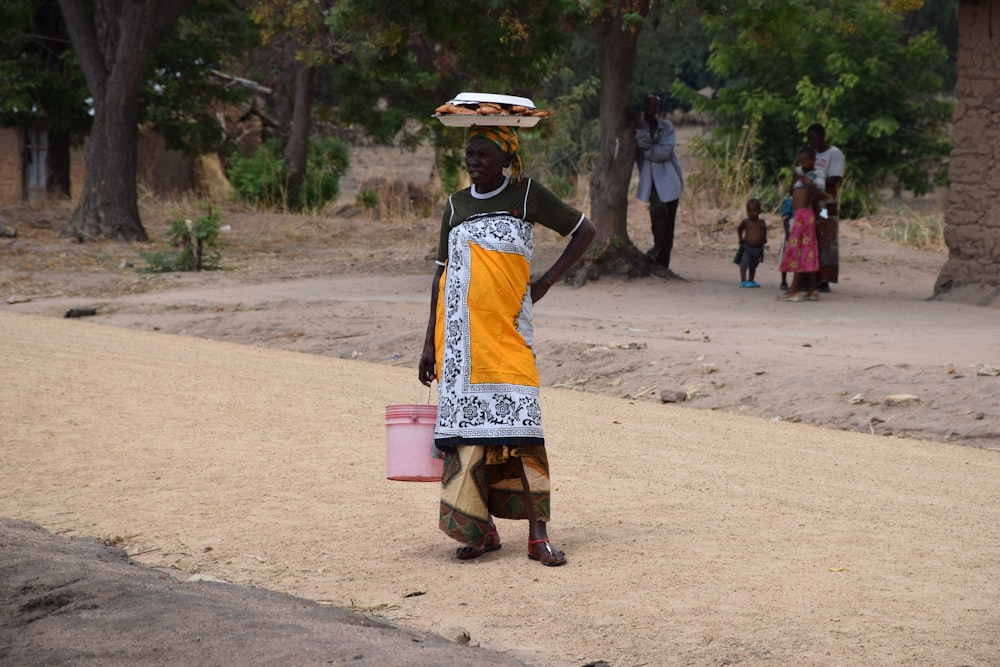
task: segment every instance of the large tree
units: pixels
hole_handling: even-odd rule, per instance
[[[600,133],[598,157],[591,179],[591,217],[599,229],[594,245],[602,250],[598,263],[624,263],[611,271],[647,273],[651,265],[629,239],[627,225],[628,188],[636,156],[636,148],[632,130],[626,121],[625,110],[631,96],[631,85],[641,21],[649,13],[650,1],[631,2],[606,3],[605,9],[592,17],[599,54],[600,87],[599,92]]]
[[[597,249],[572,276],[577,285],[605,274],[633,277],[656,275],[666,278],[676,278],[675,274],[654,262],[636,247],[629,237],[627,219],[629,186],[637,152],[633,130],[626,119],[626,110],[632,98],[632,83],[640,34],[645,22],[670,8],[667,3],[650,0],[620,0],[616,2],[593,1],[589,19],[594,29],[598,48],[600,78],[599,101],[600,125],[599,152],[590,181],[591,217],[598,229],[598,235],[594,245]]]
[[[249,6],[254,22],[259,26],[265,47],[280,59],[276,66],[285,72],[286,84],[280,86],[281,92],[290,89],[292,98],[288,132],[281,155],[288,167],[287,198],[290,208],[299,209],[305,204],[302,189],[306,176],[316,88],[316,77],[319,66],[339,61],[338,47],[326,24],[327,4],[318,0],[253,0]]]
[[[59,0],[69,33],[92,97],[94,119],[86,150],[86,173],[82,196],[65,233],[82,241],[103,238],[127,241],[148,239],[138,213],[136,181],[139,102],[147,63],[154,48],[176,22],[193,0]]]

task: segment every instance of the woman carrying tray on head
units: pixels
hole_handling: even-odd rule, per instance
[[[596,234],[595,226],[579,211],[569,206],[538,182],[522,177],[516,130],[503,126],[472,126],[464,160],[473,185],[450,196],[442,219],[436,271],[432,285],[430,316],[418,373],[423,385],[438,379],[438,412],[434,442],[444,455],[439,528],[463,545],[456,550],[458,559],[472,559],[502,546],[493,517],[529,520],[528,557],[549,566],[566,563],[565,555],[550,544],[546,524],[550,517],[549,472],[539,404],[539,380],[532,343],[532,307],[583,255]],[[533,283],[530,278],[533,223],[539,223],[571,238],[557,261]]]

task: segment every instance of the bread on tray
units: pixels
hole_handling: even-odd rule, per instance
[[[441,115],[468,115],[501,116],[510,115],[538,117],[543,118],[551,115],[551,111],[521,105],[501,104],[488,102],[472,103],[458,103],[448,102],[436,108],[435,113]]]

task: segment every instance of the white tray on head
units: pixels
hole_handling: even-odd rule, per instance
[[[541,116],[502,115],[458,114],[434,114],[433,117],[439,119],[443,125],[450,127],[470,127],[474,125],[483,126],[498,126],[533,127],[541,120]]]
[[[534,116],[510,113],[502,115],[468,114],[434,114],[433,116],[449,127],[496,126],[531,127],[535,126],[543,116]],[[530,98],[507,95],[473,92],[461,92],[445,104],[466,105],[474,105],[482,103],[490,103],[499,105],[520,106],[530,109],[537,109]]]
[[[533,101],[529,98],[505,95],[473,92],[461,92],[453,99],[448,102],[455,104],[487,103],[517,105],[531,108],[535,108]]]

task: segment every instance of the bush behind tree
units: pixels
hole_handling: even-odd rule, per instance
[[[349,152],[344,142],[333,138],[310,140],[305,179],[299,192],[300,201],[290,201],[289,177],[290,173],[289,167],[283,158],[280,141],[273,139],[263,143],[254,154],[248,157],[234,156],[231,160],[227,173],[238,199],[256,206],[280,210],[297,209],[318,209],[336,198],[339,192],[339,180],[347,171],[349,164]]]

